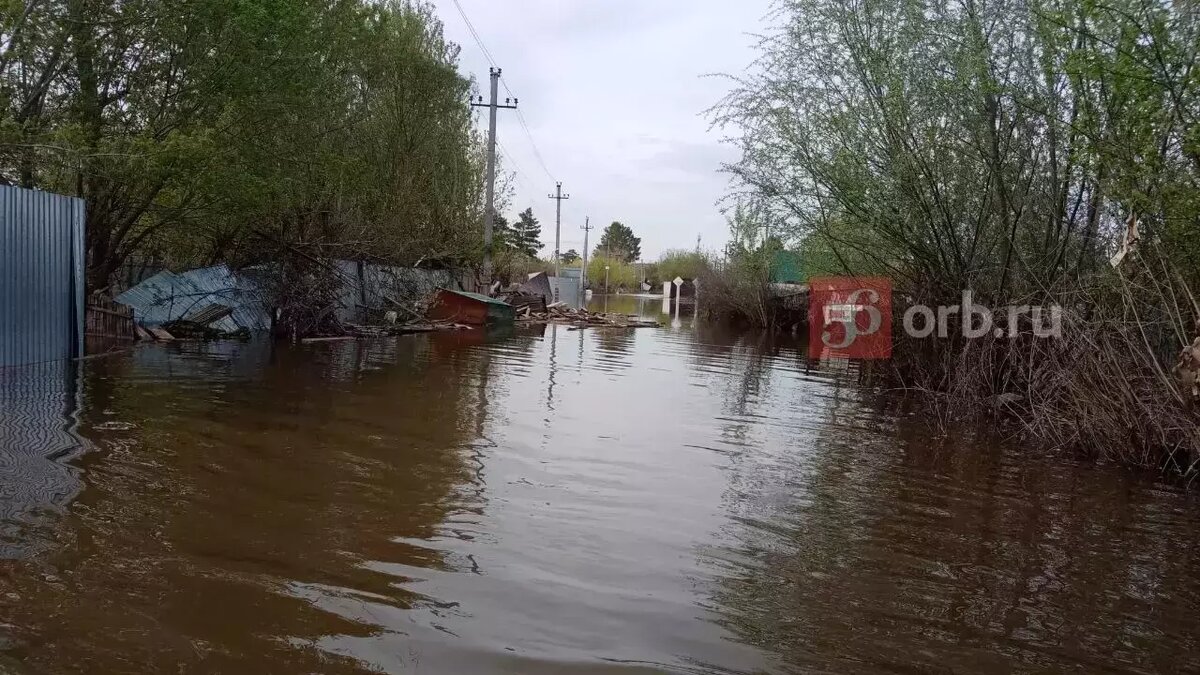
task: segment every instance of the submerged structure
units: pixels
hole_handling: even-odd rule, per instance
[[[475,293],[445,289],[439,289],[436,294],[426,317],[436,321],[447,321],[477,326],[482,325],[512,323],[516,317],[513,306],[495,298]]]

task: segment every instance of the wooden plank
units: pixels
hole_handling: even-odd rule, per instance
[[[89,305],[86,309],[90,312],[94,312],[125,319],[132,319],[132,312],[129,308],[124,311],[111,309],[93,305]]]
[[[174,336],[164,329],[157,327],[150,327],[146,329],[156,340],[167,342],[175,340]]]

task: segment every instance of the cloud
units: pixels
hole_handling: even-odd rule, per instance
[[[582,232],[577,229],[590,214],[595,225],[618,220],[630,224],[643,239],[643,255],[651,259],[664,249],[694,246],[697,232],[702,234],[706,247],[720,249],[727,237],[726,221],[715,204],[726,192],[728,179],[718,171],[722,163],[737,159],[733,148],[720,144],[721,133],[710,129],[704,113],[727,93],[730,82],[705,74],[741,72],[754,59],[752,33],[760,31],[771,0],[652,0],[527,0],[519,3],[490,0],[459,0],[487,47],[503,70],[505,83],[516,94],[546,170],[514,114],[505,111],[500,114],[499,137],[506,154],[501,164],[519,172],[513,208],[532,206],[544,225],[543,238],[553,249],[554,202],[545,198],[559,179],[572,197],[563,204],[563,248],[582,247]],[[436,0],[448,37],[462,45],[461,68],[486,83],[488,64],[450,0]]]

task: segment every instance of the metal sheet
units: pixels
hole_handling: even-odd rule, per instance
[[[77,357],[83,354],[84,281],[83,268],[84,202],[80,199],[8,186],[0,186],[0,367],[49,362]]]
[[[553,302],[553,292],[551,288],[548,275],[545,272],[529,273],[526,282],[521,285],[518,290],[523,293],[540,296],[544,298],[549,302]]]
[[[549,281],[551,288],[555,295],[557,301],[566,303],[569,307],[581,307],[581,296],[580,289],[581,281],[579,278],[557,277],[549,277]]]
[[[243,328],[254,331],[270,329],[270,313],[255,281],[250,275],[231,272],[224,264],[175,274],[168,271],[161,272],[120,294],[115,300],[134,308],[136,321],[143,326],[157,326],[182,318],[189,318],[213,303],[233,307],[231,315],[211,323],[212,328],[230,332]],[[410,306],[419,306],[428,302],[437,288],[449,284],[452,278],[448,272],[379,265],[336,260],[334,271],[343,282],[337,296],[336,314],[340,321],[351,323],[364,321],[366,307],[385,307],[385,298],[391,298]]]
[[[450,272],[440,270],[428,270],[343,260],[336,263],[338,272],[343,281],[337,314],[340,321],[352,323],[365,321],[367,308],[391,308],[388,298],[419,310],[431,301],[436,290],[441,287],[449,287],[451,280]]]
[[[214,304],[226,305],[232,308],[231,314],[212,323],[213,328],[229,332],[244,328],[254,331],[269,329],[270,316],[262,301],[256,284],[245,276],[232,273],[224,264],[175,274],[169,271],[161,272],[119,295],[115,300],[134,308],[136,322],[146,326],[157,326],[186,317]]]

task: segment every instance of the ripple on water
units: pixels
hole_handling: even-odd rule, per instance
[[[1193,553],[1200,528],[1191,497],[1118,471],[1026,454],[974,430],[931,439],[896,402],[865,385],[855,363],[808,363],[802,344],[696,326],[684,315],[677,327],[637,331],[538,329],[497,333],[467,332],[286,348],[257,344],[157,346],[87,366],[75,437],[67,415],[30,426],[28,412],[0,417],[0,457],[15,457],[12,429],[52,429],[38,448],[74,448],[84,436],[95,452],[56,461],[27,452],[23,472],[43,478],[0,490],[5,528],[44,503],[61,514],[44,522],[36,565],[14,567],[7,581],[22,601],[3,605],[8,619],[37,650],[18,655],[35,672],[103,671],[191,669],[217,672],[744,673],[1101,670],[1156,673],[1196,670],[1200,577]],[[609,299],[614,310],[657,315],[654,306]],[[11,530],[16,541],[36,541],[24,530]]]

